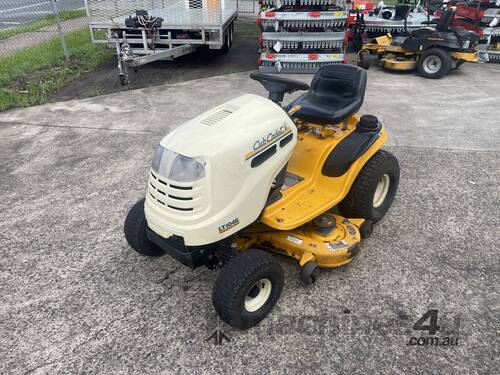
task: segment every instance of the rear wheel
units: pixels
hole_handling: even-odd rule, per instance
[[[148,256],[159,256],[164,254],[164,251],[159,247],[150,241],[147,237],[147,224],[144,213],[144,198],[135,204],[129,211],[126,218],[124,226],[124,231],[125,237],[130,247],[140,254]]]
[[[397,159],[387,151],[380,150],[371,157],[360,171],[349,192],[342,202],[339,205],[339,209],[344,216],[352,218],[364,218],[373,222],[380,220],[386,213],[390,207],[394,199],[398,187],[400,171]],[[364,237],[368,237],[365,233]]]
[[[274,260],[272,256],[264,251],[255,249],[250,249],[233,257],[221,271],[217,278],[214,286],[212,298],[214,307],[220,318],[233,327],[244,329],[254,326],[269,314],[279,298],[284,284],[284,276],[281,266]]]
[[[428,50],[424,51],[418,60],[417,65],[418,71],[421,76],[425,78],[436,79],[443,77],[451,69],[452,65],[452,59],[448,52],[442,49],[437,48],[433,48]]]

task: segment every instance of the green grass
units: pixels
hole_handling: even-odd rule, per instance
[[[88,27],[66,34],[65,38],[71,57],[66,63],[59,38],[38,45],[21,51],[11,56],[0,59],[0,111],[16,107],[22,107],[41,104],[47,101],[48,96],[71,81],[78,79],[85,74],[93,70],[111,58],[114,52],[103,45],[96,45],[91,43]]]
[[[5,30],[0,31],[0,40],[4,39],[21,34],[38,30],[45,27],[51,26],[56,24],[56,19],[54,15],[48,15],[48,16],[17,27],[12,28]],[[61,21],[65,21],[71,19],[85,16],[86,14],[85,9],[79,9],[75,10],[60,11],[59,16]]]

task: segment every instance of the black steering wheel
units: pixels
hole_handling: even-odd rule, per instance
[[[281,77],[268,74],[258,73],[250,73],[250,78],[257,81],[261,83],[268,92],[269,94],[269,99],[276,103],[280,104],[284,97],[284,93],[292,93],[296,91],[309,90],[309,85],[303,82],[286,78]]]

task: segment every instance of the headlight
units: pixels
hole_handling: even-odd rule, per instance
[[[160,175],[168,179],[179,182],[194,182],[204,177],[205,175],[204,161],[200,159],[187,157],[169,150],[158,144],[151,164],[151,168]]]

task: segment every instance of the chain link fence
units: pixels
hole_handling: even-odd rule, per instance
[[[65,41],[66,34],[88,27],[85,0],[0,0],[0,58],[10,56],[21,50],[41,44],[45,42],[52,41],[57,38],[60,42],[59,46],[63,50],[65,57],[70,57]],[[226,0],[235,2],[239,13],[243,16],[252,16],[256,14],[258,9],[258,0]],[[127,5],[128,1],[124,0],[123,5]]]
[[[256,0],[235,0],[237,1],[237,5],[238,13],[244,15],[252,15],[257,13],[258,7],[258,1]]]
[[[69,33],[84,29],[88,26],[85,8],[85,0],[1,0],[0,5],[0,58],[10,56],[21,50],[42,44],[56,39],[60,41],[59,47],[63,50],[65,57],[69,59],[69,54],[64,37]]]

